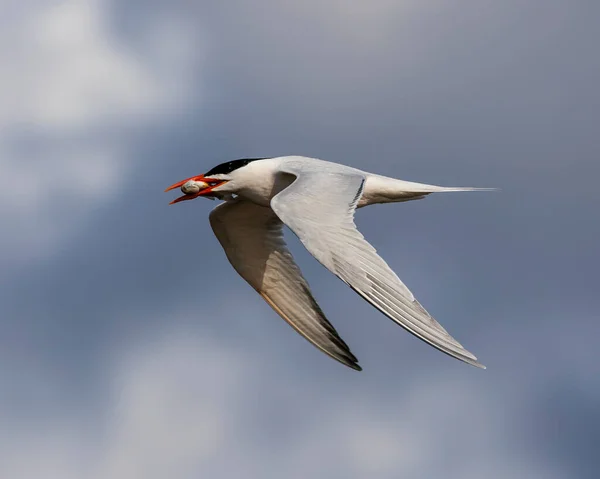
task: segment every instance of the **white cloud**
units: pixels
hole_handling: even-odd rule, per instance
[[[186,82],[188,76],[180,76],[181,85],[169,83],[192,63],[193,59],[181,56],[181,52],[190,53],[187,43],[192,41],[193,30],[181,19],[165,19],[163,24],[153,25],[155,37],[163,47],[161,51],[143,55],[128,47],[111,30],[106,3],[94,0],[51,2],[32,10],[22,19],[18,29],[11,29],[0,44],[4,61],[0,67],[3,88],[0,91],[0,122],[4,125],[27,123],[55,129],[81,129],[101,121],[110,122],[157,113],[160,109],[172,107],[175,94]],[[175,65],[168,60],[172,54],[182,63]],[[175,67],[179,70],[171,73],[166,67]]]
[[[367,477],[440,477],[470,479],[539,478],[549,479],[567,476],[521,451],[516,440],[532,407],[496,398],[465,377],[441,377],[435,373],[418,378],[406,378],[400,394],[397,389],[367,389],[358,382],[327,383],[316,377],[307,380],[288,376],[285,371],[264,373],[262,368],[276,359],[263,357],[263,363],[249,361],[243,352],[188,328],[154,333],[112,351],[110,365],[101,377],[108,378],[103,412],[92,420],[83,408],[66,408],[59,414],[53,412],[51,421],[38,420],[6,425],[0,435],[6,442],[0,453],[0,476],[34,479],[157,479],[165,477],[246,477],[345,477],[349,479]],[[277,408],[282,410],[282,438],[260,421],[268,421]],[[43,372],[45,388],[57,388],[61,382],[49,380],[48,370]]]
[[[169,338],[163,343],[153,341],[140,348],[129,351],[117,362],[113,382],[113,397],[117,400],[111,412],[107,426],[108,434],[105,451],[98,469],[102,478],[144,478],[185,477],[214,456],[231,437],[231,407],[245,387],[244,374],[250,369],[235,352],[223,349],[205,340],[183,336]]]
[[[109,3],[93,0],[68,0],[60,2],[48,2],[26,9],[14,18],[11,25],[0,32],[0,87],[0,213],[5,224],[1,247],[14,253],[6,261],[36,259],[54,249],[62,239],[69,237],[86,218],[93,205],[108,200],[137,162],[129,156],[127,130],[136,125],[163,121],[182,107],[184,100],[194,102],[196,85],[193,71],[201,57],[200,29],[183,16],[157,17],[148,25],[154,41],[142,50],[133,48],[117,36],[109,21]]]
[[[106,405],[101,416],[94,418],[87,416],[85,407],[55,410],[44,405],[44,412],[50,416],[19,422],[8,420],[15,409],[0,410],[3,426],[0,436],[0,477],[46,479],[52,478],[71,479],[161,479],[165,477],[186,477],[211,460],[227,441],[235,440],[234,419],[240,416],[236,406],[248,384],[245,378],[251,378],[251,364],[234,352],[189,333],[157,338],[152,337],[144,343],[128,344],[123,350],[113,351],[114,359],[106,372],[110,380],[103,396],[110,399],[99,401]],[[39,370],[27,371],[28,380],[20,379],[20,384],[27,380],[35,384],[34,392],[41,396],[58,387],[60,382],[56,373],[38,365]],[[73,403],[67,392],[61,390],[59,404]]]

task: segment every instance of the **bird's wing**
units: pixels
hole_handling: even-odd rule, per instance
[[[281,173],[297,176],[293,183],[272,198],[271,207],[277,215],[299,238],[308,251],[323,265],[347,284],[373,306],[414,335],[447,354],[472,365],[483,368],[475,356],[462,347],[421,305],[403,283],[357,229],[353,219],[356,206],[362,194],[366,177],[356,171],[332,170],[321,171],[297,164],[282,165]]]
[[[356,370],[361,370],[356,358],[327,319],[313,297],[308,285],[285,243],[282,230],[283,224],[270,208],[238,199],[218,205],[210,214],[210,224],[228,259],[234,268],[266,301],[283,319],[315,346],[336,360]]]

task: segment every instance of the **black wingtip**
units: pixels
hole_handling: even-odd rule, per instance
[[[363,370],[361,366],[357,363],[359,362],[344,362],[343,364],[354,370],[359,372]]]

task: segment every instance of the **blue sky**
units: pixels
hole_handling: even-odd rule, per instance
[[[597,267],[600,263],[597,178],[599,173],[600,73],[598,2],[386,1],[229,2],[41,1],[3,2],[0,36],[0,217],[0,477],[36,479],[244,477],[413,478],[593,478],[598,467],[600,376]],[[165,186],[234,158],[290,154],[313,156],[412,181],[501,188],[501,192],[433,196],[419,202],[371,207],[357,212],[357,225],[436,319],[489,368],[484,372],[457,362],[418,341],[361,300],[325,270],[288,234],[288,241],[322,308],[365,368],[358,374],[332,361],[296,335],[231,269],[206,219],[214,203],[198,200],[169,208]]]

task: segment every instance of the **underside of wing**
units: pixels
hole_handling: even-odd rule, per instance
[[[469,352],[444,329],[420,304],[404,284],[356,228],[353,218],[357,203],[363,193],[365,177],[355,173],[333,172],[322,173],[304,170],[300,167],[288,167],[283,173],[296,175],[296,180],[272,199],[271,206],[277,215],[299,238],[308,251],[320,262],[378,310],[419,338],[445,353],[474,366],[483,367],[474,355]]]
[[[276,312],[298,332],[318,348],[336,360],[356,370],[361,370],[356,358],[327,319],[311,294],[309,287],[286,245],[283,238],[282,223],[270,208],[238,199],[218,205],[210,214],[210,224],[234,269],[255,289]]]

